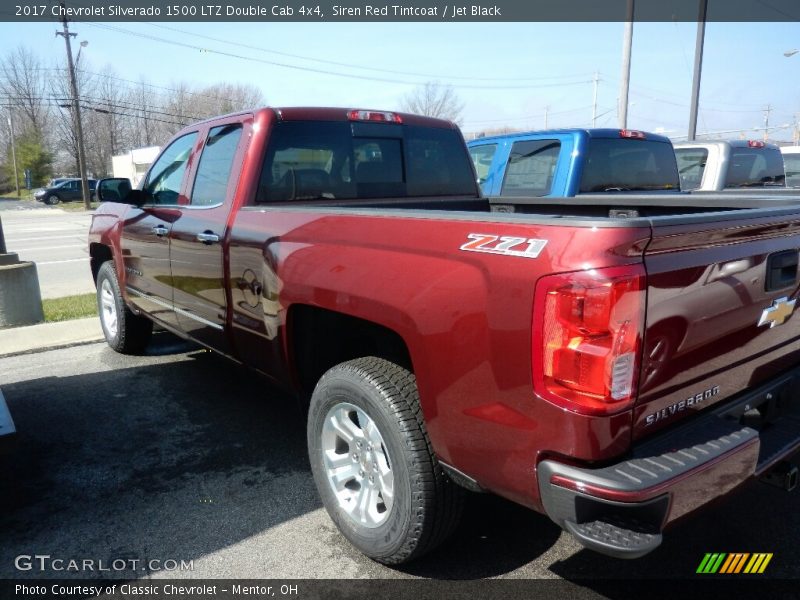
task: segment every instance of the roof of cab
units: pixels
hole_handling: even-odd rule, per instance
[[[607,138],[609,139],[620,138],[621,129],[605,128],[567,128],[565,129],[557,129],[535,130],[494,135],[477,138],[468,142],[470,144],[481,142],[509,139],[534,135],[538,136],[547,135],[582,135],[593,138]],[[669,138],[661,135],[649,132],[643,131],[647,140],[670,143]]]
[[[737,139],[733,140],[699,140],[679,142],[673,143],[676,149],[700,146],[719,145],[727,145],[734,148],[748,148],[753,140],[746,140]],[[755,147],[770,148],[779,148],[776,144],[768,142],[763,142],[756,139],[761,145]]]
[[[354,110],[395,114],[401,116],[403,124],[416,125],[430,127],[458,129],[452,121],[401,112],[353,107],[346,108],[342,107],[262,107],[253,110],[241,111],[213,117],[190,125],[191,127],[237,116],[250,114],[254,115],[265,112],[271,112],[281,121],[311,120],[318,121],[349,121],[348,113]]]

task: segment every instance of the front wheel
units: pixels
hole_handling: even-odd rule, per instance
[[[446,476],[431,449],[420,408],[415,376],[398,365],[377,357],[366,357],[337,365],[324,374],[312,395],[308,424],[308,447],[313,476],[325,508],[344,536],[365,555],[385,564],[400,564],[421,556],[442,542],[456,528],[463,504],[463,491]]]
[[[55,194],[51,194],[46,197],[45,202],[48,205],[55,205],[59,203],[60,201],[60,197]]]
[[[104,336],[109,346],[116,351],[125,354],[140,354],[146,347],[151,337],[153,326],[151,321],[143,317],[135,315],[126,305],[121,294],[117,276],[112,261],[107,261],[101,265],[97,277],[97,304]]]

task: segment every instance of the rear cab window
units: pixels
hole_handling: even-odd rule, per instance
[[[581,177],[580,193],[635,191],[680,190],[680,184],[674,151],[671,143],[647,139],[591,138],[588,143],[587,156]]]
[[[330,200],[349,200],[435,196],[477,196],[477,189],[467,151],[459,132],[455,129],[381,123],[322,121],[285,121],[276,123],[271,133],[256,196],[256,203],[273,203]]]
[[[766,148],[734,147],[731,151],[728,170],[725,183],[725,188],[777,186],[783,186],[785,182],[784,166],[780,151],[776,148]]]

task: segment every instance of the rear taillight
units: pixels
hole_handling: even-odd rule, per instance
[[[645,272],[640,265],[568,273],[544,277],[537,284],[534,304],[532,361],[535,391],[542,397],[568,409],[587,414],[606,414],[628,409],[635,399],[645,310]]]
[[[620,130],[619,134],[621,138],[638,139],[646,139],[646,136],[644,132],[640,131],[623,129],[624,130]]]
[[[348,120],[354,120],[378,122],[396,123],[400,124],[403,122],[401,116],[395,113],[379,111],[359,110],[350,110],[348,113]]]
[[[757,140],[749,140],[748,143],[748,147],[753,148],[764,148],[765,146],[765,142]]]

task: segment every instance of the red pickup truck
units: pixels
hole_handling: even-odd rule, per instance
[[[797,470],[783,460],[800,447],[800,399],[797,392],[800,334],[793,313],[797,297],[800,206],[781,198],[607,194],[570,200],[501,198],[501,210],[481,194],[459,129],[449,122],[391,112],[319,108],[264,109],[217,118],[185,128],[168,143],[137,190],[121,179],[102,180],[89,242],[102,324],[109,346],[125,354],[143,351],[155,323],[258,371],[307,403],[309,459],[322,502],[343,534],[366,555],[390,565],[414,559],[441,542],[456,527],[465,488],[495,493],[546,514],[589,548],[619,557],[639,557],[658,547],[666,525],[754,477],[769,474],[787,489],[796,485]]]

